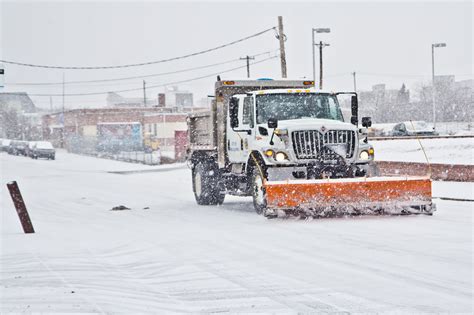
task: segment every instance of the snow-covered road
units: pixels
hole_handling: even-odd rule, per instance
[[[1,195],[0,312],[245,312],[294,312],[317,313],[343,312],[364,313],[469,313],[473,312],[472,295],[473,203],[437,200],[438,210],[434,216],[374,217],[338,218],[305,221],[289,220],[268,220],[254,214],[250,198],[229,197],[221,207],[196,206],[192,195],[189,170],[184,167],[148,167],[58,152],[56,161],[37,160],[0,154],[2,191]],[[37,233],[24,235],[4,183],[11,180],[17,179]],[[435,183],[434,195],[473,198],[473,183]],[[155,172],[116,174],[109,171],[126,171],[135,169],[162,169]],[[126,205],[133,210],[109,211],[116,205]]]

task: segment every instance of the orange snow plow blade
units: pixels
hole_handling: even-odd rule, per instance
[[[328,179],[312,180],[269,181],[264,184],[268,209],[295,209],[342,208],[356,209],[367,208],[410,207],[427,207],[431,209],[432,204],[431,181],[428,177],[373,177],[367,178]]]

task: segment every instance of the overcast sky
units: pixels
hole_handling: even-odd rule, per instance
[[[436,74],[455,74],[458,81],[472,78],[473,40],[472,22],[473,6],[471,1],[421,2],[292,2],[138,2],[93,1],[89,2],[35,2],[1,0],[1,59],[36,64],[64,66],[109,66],[152,61],[183,55],[210,48],[253,34],[276,25],[278,15],[282,15],[284,20],[289,78],[312,78],[311,28],[330,27],[332,32],[317,37],[331,45],[324,49],[325,88],[332,90],[353,90],[352,71],[357,72],[357,90],[368,90],[376,83],[386,83],[388,88],[400,88],[403,82],[413,89],[417,82],[429,82],[431,75],[431,43],[446,42],[448,47],[436,49]],[[62,82],[63,72],[67,81],[104,79],[161,73],[223,62],[245,56],[278,49],[278,42],[273,31],[261,36],[221,50],[188,59],[142,67],[108,70],[61,70],[32,68],[5,64],[5,91],[26,91],[32,94],[61,94],[63,86],[20,86],[13,83]],[[74,85],[66,85],[66,94],[113,91],[143,87],[141,78],[127,81]],[[198,77],[245,65],[243,60],[210,68],[146,79],[148,85],[156,85]],[[279,59],[275,58],[250,67],[252,76],[277,78],[281,77]],[[212,93],[214,77],[178,85],[182,89],[194,92],[196,101]],[[66,107],[95,107],[105,105],[106,95],[92,96],[66,96]],[[223,78],[245,77],[247,69],[243,68],[223,75]],[[32,96],[39,107],[49,107],[50,97]],[[147,89],[148,98],[154,98],[163,88]],[[62,98],[54,96],[53,101],[54,107],[61,107]],[[122,95],[141,97],[143,91],[134,91]],[[260,55],[256,61],[265,59],[270,55]]]

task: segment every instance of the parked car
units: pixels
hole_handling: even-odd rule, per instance
[[[409,122],[402,122],[395,125],[392,130],[392,136],[413,136],[417,135],[422,136],[427,136],[438,135],[438,133],[434,131],[432,127],[431,127],[424,121],[411,121],[413,122],[407,121]]]
[[[33,159],[44,158],[55,160],[55,150],[53,146],[50,142],[44,141],[40,141],[36,142],[32,149],[32,154],[31,156]]]
[[[28,145],[26,149],[26,154],[28,157],[32,157],[33,149],[33,148],[36,143],[36,141],[31,141],[27,143],[29,144]]]
[[[28,142],[26,141],[12,140],[10,143],[8,150],[8,153],[12,155],[22,155],[26,156],[26,149],[28,145]]]
[[[3,152],[7,152],[10,144],[11,140],[7,139],[2,139],[2,141],[0,143],[0,151]]]
[[[369,137],[378,137],[391,136],[393,132],[393,127],[397,124],[393,123],[384,123],[380,124],[372,124],[372,126],[368,128],[368,133]]]

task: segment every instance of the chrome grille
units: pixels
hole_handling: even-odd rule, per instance
[[[292,132],[292,139],[294,151],[298,159],[318,159],[323,161],[336,160],[339,155],[332,150],[326,145],[340,145],[345,148],[345,158],[351,158],[354,154],[356,138],[355,137],[355,132],[350,130],[329,130],[323,134],[317,130],[306,130],[302,131],[296,131]]]

